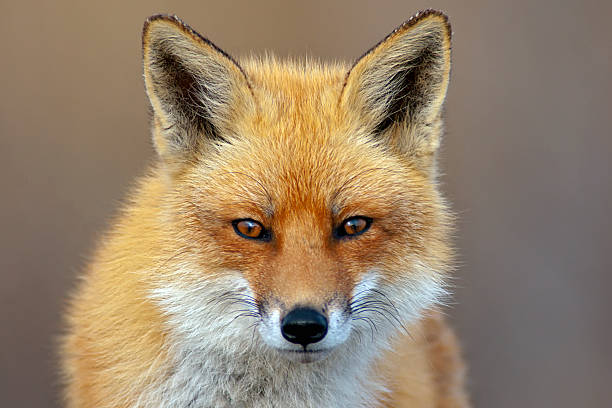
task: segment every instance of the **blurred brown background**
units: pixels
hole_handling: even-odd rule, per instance
[[[58,407],[56,340],[61,331],[60,314],[67,294],[92,247],[132,183],[154,157],[149,138],[148,112],[141,75],[140,34],[144,18],[158,12],[174,12],[233,55],[271,50],[282,56],[310,55],[324,59],[354,59],[418,9],[439,8],[449,13],[454,30],[453,71],[447,103],[447,132],[442,158],[444,188],[460,217],[457,245],[461,254],[454,308],[449,312],[461,336],[470,369],[470,386],[476,407],[608,407],[612,398],[612,301],[609,294],[612,287],[612,164],[611,99],[612,95],[612,3],[588,1],[366,1],[254,2],[190,1],[18,2],[1,0],[0,43],[0,407]]]

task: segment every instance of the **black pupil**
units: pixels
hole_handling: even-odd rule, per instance
[[[360,231],[363,223],[363,220],[359,219],[354,219],[346,222],[347,233],[352,234],[356,233]]]
[[[244,222],[247,229],[247,232],[245,232],[249,235],[251,235],[251,234],[256,227],[257,226],[254,222],[250,221],[246,221]]]

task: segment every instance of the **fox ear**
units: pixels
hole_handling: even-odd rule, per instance
[[[180,157],[184,158],[203,148],[213,140],[224,140],[224,134],[233,117],[252,101],[252,94],[246,76],[238,64],[228,55],[174,16],[157,15],[146,20],[143,31],[143,50],[145,87],[154,112],[154,125],[153,136],[155,147],[162,158],[169,159]]]
[[[417,154],[432,154],[438,146],[441,129],[441,110],[449,80],[450,62],[450,42],[451,32],[447,17],[442,13],[431,9],[417,14],[394,31],[360,58],[348,73],[342,93],[341,102],[346,109],[356,110],[363,119],[368,131],[400,151]]]

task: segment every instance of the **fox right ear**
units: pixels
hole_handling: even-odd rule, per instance
[[[369,131],[374,135],[377,140],[385,143],[398,151],[419,156],[429,156],[438,148],[441,129],[441,111],[449,80],[450,62],[450,42],[451,32],[447,17],[443,13],[433,10],[427,10],[417,14],[398,28],[359,59],[348,73],[342,93],[341,102],[346,108],[360,113],[363,121],[370,127]]]
[[[143,31],[143,50],[145,87],[154,112],[154,127],[153,136],[155,148],[163,159],[186,158],[191,154],[204,148],[207,143],[215,140],[223,140],[225,131],[237,112],[244,111],[253,100],[248,80],[239,65],[228,55],[174,16],[157,15],[146,20]]]

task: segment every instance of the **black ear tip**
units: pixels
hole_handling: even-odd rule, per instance
[[[146,19],[143,27],[142,40],[143,49],[147,48],[149,33],[152,25],[153,25],[157,22],[165,22],[170,23],[185,34],[192,38],[195,41],[210,47],[214,50],[232,61],[242,71],[235,59],[207,38],[203,36],[182,20],[182,19],[175,15],[161,14],[155,14]]]
[[[142,43],[143,49],[146,47],[152,26],[159,22],[166,21],[164,22],[169,22],[175,25],[181,26],[185,24],[175,15],[160,14],[156,14],[151,16],[146,19],[143,25],[142,34]]]
[[[421,10],[419,11],[412,16],[411,19],[421,19],[430,16],[436,16],[440,17],[444,20],[448,21],[448,15],[442,11],[437,9],[427,8],[429,9]]]
[[[353,69],[363,58],[371,53],[381,45],[397,35],[406,32],[411,28],[428,19],[436,19],[438,20],[443,31],[443,36],[447,38],[449,45],[451,38],[451,25],[448,16],[442,11],[434,9],[427,9],[418,12],[411,17],[396,28],[390,33],[358,58],[355,61],[347,74],[347,78],[350,73]]]
[[[169,23],[184,33],[190,36],[197,41],[203,41],[210,44],[210,41],[203,37],[191,27],[182,20],[182,19],[175,15],[163,14],[157,14],[151,16],[145,20],[143,27],[142,38],[144,46],[147,41],[147,38],[152,27],[157,23],[162,22]]]
[[[149,17],[145,20],[144,27],[148,27],[151,23],[158,21],[165,21],[173,23],[182,26],[186,26],[186,25],[178,16],[169,14],[165,14],[159,13],[161,14],[156,14]]]
[[[158,22],[166,22],[170,23],[183,30],[191,31],[193,30],[176,15],[162,14],[156,14],[147,18],[144,23],[143,28],[142,35],[144,40],[152,25]]]
[[[419,11],[399,26],[393,33],[407,29],[416,25],[428,19],[436,19],[440,21],[450,39],[451,33],[451,26],[448,15],[443,12],[439,10],[433,9],[427,9],[425,10]]]

